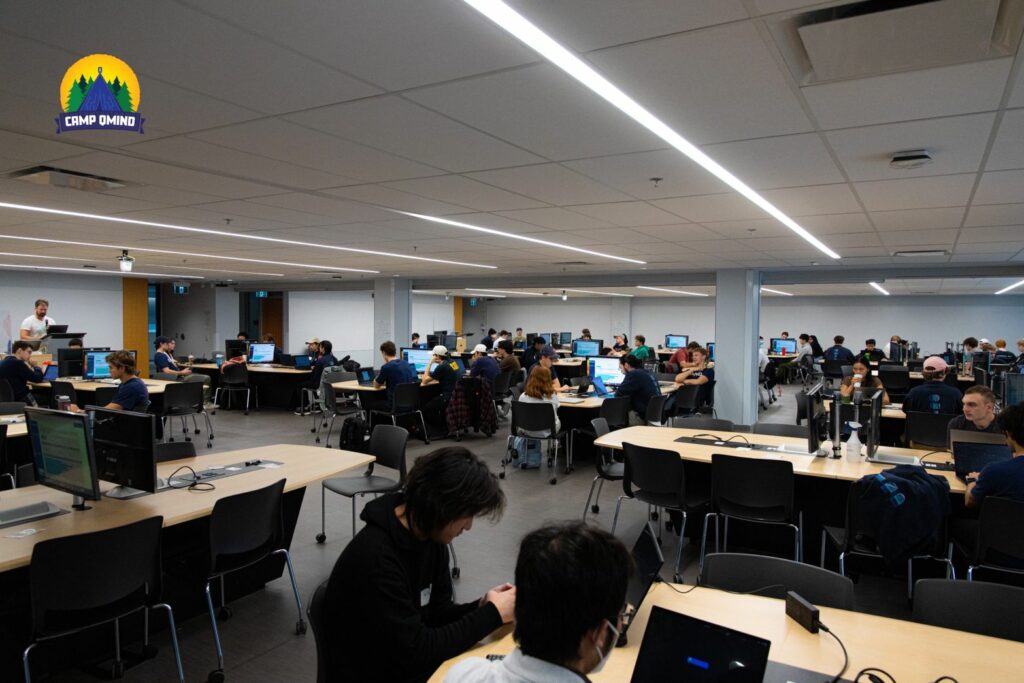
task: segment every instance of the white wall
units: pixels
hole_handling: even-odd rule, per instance
[[[374,318],[373,300],[369,291],[285,291],[287,316],[287,326],[285,334],[285,352],[298,353],[306,348],[305,340],[314,336],[332,341],[334,355],[340,359],[349,354],[362,365],[373,365],[378,361],[379,355],[376,349],[382,340],[373,340]]]
[[[426,336],[436,330],[443,330],[454,331],[454,303],[450,300],[446,301],[444,297],[433,295],[418,295],[414,293],[411,297],[411,332],[420,333],[422,342],[426,344]],[[399,347],[408,345],[406,340],[394,340]]]
[[[34,301],[42,297],[50,302],[49,315],[59,324],[68,324],[70,332],[86,332],[85,345],[90,346],[104,346],[121,349],[123,343],[122,286],[121,278],[96,275],[55,274],[31,272],[0,271],[0,349],[6,350],[8,341],[18,339],[21,320],[34,313]]]
[[[654,298],[633,299],[630,334],[644,334],[648,345],[655,346],[664,343],[665,334],[687,334],[691,340],[704,344],[714,340],[715,326],[715,299],[711,297],[675,297],[673,298]]]
[[[221,349],[225,340],[230,339],[235,339],[239,330],[240,306],[240,294],[232,287],[218,287],[214,289],[215,330],[214,337],[215,343],[211,348]]]

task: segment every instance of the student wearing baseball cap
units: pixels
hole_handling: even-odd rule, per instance
[[[557,392],[565,391],[570,387],[561,384],[557,376],[556,370],[552,364],[560,358],[557,352],[551,345],[546,345],[540,350],[538,362],[533,367],[543,367],[549,370],[552,378],[552,385]]]
[[[421,375],[421,385],[428,385],[436,381],[440,386],[440,394],[429,400],[422,408],[425,420],[434,430],[435,435],[443,435],[448,433],[446,418],[447,405],[460,377],[458,365],[449,358],[448,349],[442,345],[437,345],[432,349],[433,358]],[[432,372],[431,364],[436,364]]]
[[[908,392],[903,402],[903,411],[908,412],[924,412],[938,414],[956,415],[961,411],[962,393],[958,388],[948,385],[944,381],[949,368],[944,360],[937,356],[931,356],[924,361],[923,366],[924,383],[913,388]]]
[[[483,344],[477,344],[474,348],[471,363],[470,376],[474,378],[481,377],[486,378],[489,382],[493,383],[500,371],[497,361],[492,357],[487,354],[488,348]]]

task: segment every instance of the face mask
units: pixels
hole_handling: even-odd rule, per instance
[[[609,630],[614,634],[614,638],[610,642],[607,653],[603,652],[601,648],[595,643],[594,647],[599,655],[599,660],[596,666],[592,669],[590,673],[598,673],[602,670],[607,659],[609,657],[614,646],[614,643],[618,641],[619,635],[619,631],[607,620],[604,621],[608,626]]]

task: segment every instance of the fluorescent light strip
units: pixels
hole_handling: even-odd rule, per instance
[[[415,290],[416,289],[412,290],[413,295],[414,294],[428,295],[435,296],[451,296],[443,292],[439,292],[423,290]]]
[[[870,282],[869,285],[882,294],[887,296],[891,294],[876,282]]]
[[[794,296],[790,293],[764,287],[761,287],[760,290],[762,292],[766,292],[786,296]]]
[[[197,271],[204,271],[216,273],[238,274],[277,277],[284,277],[284,274],[247,271],[228,270],[212,267],[207,268],[172,265],[161,265],[162,268],[190,270]]]
[[[486,295],[487,297],[496,298],[508,298],[504,295],[490,293]],[[464,290],[468,292],[474,292],[478,290],[476,290]]]
[[[656,291],[702,297],[708,297],[708,294],[679,290],[646,286],[637,286],[637,288],[652,291]]]
[[[393,212],[428,221],[476,231],[499,236],[567,250],[579,253],[631,263],[645,265],[645,261],[638,260],[580,248],[536,238],[506,232],[494,229],[432,216],[397,210],[389,209]]]
[[[227,260],[231,261],[295,267],[322,270],[378,274],[380,271],[330,266],[248,258],[200,253],[175,251],[124,245],[120,244],[114,245],[14,235],[0,234],[0,239],[6,239],[56,244],[115,249],[119,251],[125,249],[138,252],[165,254],[179,256],[188,256],[218,260]]]
[[[564,291],[568,292],[583,293],[599,295],[604,296],[610,296],[625,297],[632,298],[634,295],[611,292],[602,292],[589,290],[575,289],[567,289]]]
[[[468,288],[464,291],[486,293],[518,295],[533,296],[545,296],[544,294],[528,292],[518,291],[497,290],[489,289]]]
[[[216,268],[205,268],[170,265],[162,265],[161,268],[179,269],[199,271],[206,271],[220,273],[242,274],[278,277],[282,277],[285,275],[278,273],[269,273],[246,271],[227,270]],[[0,256],[10,256],[26,258],[44,259],[73,261],[83,263],[99,263],[104,262],[98,259],[94,259],[67,257],[7,252],[0,252]]]
[[[127,277],[138,276],[164,277],[171,278],[201,280],[206,278],[199,276],[195,276],[175,274],[141,272],[137,271],[125,272],[118,270],[104,270],[88,268],[77,268],[12,264],[0,263],[0,268],[8,268],[38,270],[59,271],[68,271],[83,274],[109,274]]]
[[[1024,285],[1024,279],[1018,282],[1002,289],[994,293],[997,295],[1003,294],[1023,285]]]
[[[295,246],[303,246],[344,252],[365,254],[443,264],[496,270],[497,266],[475,264],[371,250],[308,242],[243,233],[231,232],[185,226],[94,214],[53,209],[28,205],[0,202],[0,208],[6,208],[103,221],[136,225],[223,237],[227,237]]]
[[[551,38],[528,20],[500,0],[463,0],[467,3],[641,125],[714,175],[801,237],[833,259],[840,259],[839,255],[759,194],[647,110],[571,52]]]

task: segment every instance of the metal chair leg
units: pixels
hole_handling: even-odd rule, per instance
[[[32,649],[36,647],[36,643],[31,643],[23,652],[22,659],[23,665],[24,679],[25,683],[32,683],[29,657]]]
[[[599,475],[598,475],[593,478],[584,509],[583,516],[585,522],[587,515],[594,492],[595,486],[601,478]]]
[[[175,656],[175,660],[178,676],[178,680],[183,683],[185,681],[178,639],[176,629],[176,624],[173,613],[172,607],[166,603],[161,603],[153,606],[155,608],[165,609],[167,613],[169,631]]]
[[[684,530],[685,530],[687,518],[687,514],[685,510],[681,510],[682,518],[678,543],[677,556],[674,574],[674,579],[676,583],[682,583],[681,567],[682,553],[685,542]]]
[[[706,552],[707,534],[709,523],[709,518],[714,516],[716,520],[716,552],[717,550],[717,514],[713,512],[709,512],[705,514],[702,528],[701,543],[699,550],[699,574],[702,570]]]
[[[300,592],[296,580],[291,558],[290,553],[287,549],[282,548],[272,552],[271,554],[283,554],[285,558],[299,617],[295,629],[297,635],[304,635],[307,630],[305,621],[303,617],[304,613]]]
[[[216,615],[214,611],[210,588],[210,581],[208,580],[205,586],[205,596],[214,637],[218,662],[217,671],[223,671],[223,654]]]
[[[823,529],[821,536],[820,551],[820,560],[819,567],[824,568],[825,555],[826,545],[826,533]]]
[[[356,531],[356,497],[355,493],[352,497],[352,537],[354,538]]]
[[[611,533],[614,534],[616,528],[620,510],[623,499],[628,498],[627,496],[623,495],[618,497],[617,501],[616,508],[613,518],[613,523],[611,529]]]

